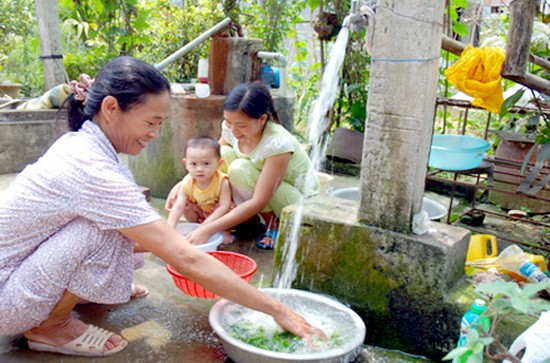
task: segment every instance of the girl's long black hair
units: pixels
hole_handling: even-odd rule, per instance
[[[227,96],[224,102],[224,110],[233,112],[238,111],[242,112],[252,118],[258,119],[264,114],[268,114],[268,120],[274,121],[276,123],[280,124],[280,121],[274,107],[274,103],[269,89],[260,82],[254,82],[250,83],[245,83],[235,87]]]

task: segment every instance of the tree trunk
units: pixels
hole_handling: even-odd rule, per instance
[[[57,4],[57,0],[35,0],[35,6],[38,26],[40,34],[41,44],[41,58],[43,62],[45,90],[48,90],[58,85],[68,81],[63,63],[63,56],[60,41],[59,20]]]
[[[535,18],[538,4],[538,0],[513,0],[510,5],[510,21],[506,48],[504,68],[502,74],[505,77],[524,77],[526,73],[526,67],[530,51],[530,47],[534,18]]]

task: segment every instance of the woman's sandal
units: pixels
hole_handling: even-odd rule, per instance
[[[267,229],[267,231],[261,235],[258,239],[256,243],[257,247],[267,250],[273,250],[277,241],[278,235],[278,229]],[[266,244],[261,241],[266,237],[270,238],[274,242],[271,244]]]
[[[109,356],[121,351],[128,345],[128,341],[123,339],[118,346],[103,352],[103,348],[109,337],[115,333],[103,329],[89,324],[87,329],[82,335],[70,342],[60,346],[55,346],[45,343],[33,341],[28,341],[28,345],[31,350],[69,355],[93,357],[104,357]]]
[[[131,298],[138,298],[146,296],[150,293],[149,292],[147,288],[141,285],[132,283],[131,294]]]

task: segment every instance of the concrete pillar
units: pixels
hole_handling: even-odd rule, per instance
[[[257,53],[262,50],[263,42],[261,39],[257,39],[230,37],[214,37],[211,41],[209,57],[208,80],[213,95],[226,95],[236,86],[242,83],[261,79],[261,59],[257,57]]]
[[[423,190],[432,131],[432,124],[436,94],[440,50],[443,26],[444,0],[379,0],[376,9],[376,24],[371,52],[372,60],[370,72],[369,97],[367,108],[368,116],[365,131],[361,177],[361,197],[358,218],[360,222],[389,230],[407,233],[411,231],[412,216],[421,210]]]

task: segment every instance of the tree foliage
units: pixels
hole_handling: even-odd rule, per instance
[[[181,1],[182,5],[170,0],[59,0],[58,7],[65,67],[70,79],[76,79],[80,73],[96,74],[109,59],[121,55],[133,55],[154,64],[158,63],[228,16],[220,1],[206,0]],[[0,76],[28,85],[28,95],[41,93],[43,85],[38,32],[33,0],[5,0],[0,10]],[[230,14],[244,26],[245,36],[264,39],[267,50],[285,52],[283,39],[293,35],[296,24],[301,21],[300,14],[307,1],[286,1],[266,0],[263,7],[251,2],[231,1],[237,5]],[[174,82],[184,82],[196,78],[198,58],[207,58],[209,43],[205,41],[162,71]]]
[[[25,85],[24,92],[31,93],[43,83],[42,76],[42,69],[38,60],[39,42],[38,29],[35,17],[34,2],[31,0],[4,0],[0,9],[0,81],[7,81],[19,83]]]

